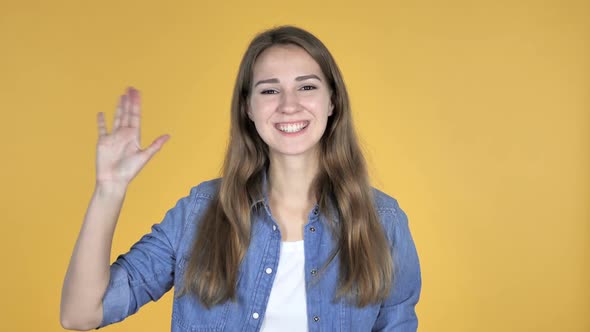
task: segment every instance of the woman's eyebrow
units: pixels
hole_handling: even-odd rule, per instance
[[[261,80],[257,82],[254,86],[255,87],[261,84],[272,83],[279,83],[279,80],[275,78],[270,79],[262,80]]]
[[[296,77],[295,80],[298,81],[302,81],[310,79],[316,79],[320,81],[322,80],[315,74],[311,74],[309,75],[305,75]],[[279,83],[280,81],[276,78],[270,78],[272,79],[267,79],[258,81],[254,86],[255,87],[261,84],[275,83]]]
[[[322,80],[318,77],[318,76],[314,74],[309,74],[311,75],[307,75],[296,77],[295,80],[297,81],[301,81],[309,79],[316,79],[320,81]]]

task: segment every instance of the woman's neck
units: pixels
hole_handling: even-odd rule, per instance
[[[291,202],[292,205],[299,206],[303,208],[307,208],[315,203],[316,198],[315,193],[311,187],[318,170],[318,158],[314,156],[286,156],[282,155],[279,157],[271,155],[268,177],[269,181],[269,200],[276,202]]]
[[[318,157],[313,158],[300,155],[298,156],[284,156],[286,155],[275,156],[271,155],[268,173],[268,195],[270,207],[272,214],[280,228],[283,241],[297,241],[303,239],[303,226],[307,223],[308,215],[316,201],[315,193],[313,191],[312,184],[318,169]]]

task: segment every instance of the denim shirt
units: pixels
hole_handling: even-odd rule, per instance
[[[162,222],[152,226],[151,233],[145,235],[126,253],[119,256],[110,268],[110,281],[103,300],[103,320],[99,328],[120,321],[137,312],[139,308],[148,302],[158,300],[175,285],[171,325],[171,332],[192,331],[198,332],[229,331],[260,331],[280,255],[281,232],[268,207],[268,199],[265,191],[259,201],[253,204],[252,215],[251,242],[239,269],[236,301],[228,301],[206,310],[194,296],[175,297],[182,283],[196,229],[200,220],[216,193],[221,180],[217,179],[199,184],[191,189],[190,195],[179,200],[175,206],[167,212]],[[421,287],[421,277],[418,257],[405,214],[400,208],[396,200],[373,188],[375,205],[392,253],[394,264],[394,280],[390,295],[382,302],[360,308],[344,299],[335,299],[339,277],[339,261],[338,256],[323,269],[325,263],[335,247],[336,243],[325,216],[320,213],[317,204],[310,212],[304,230],[305,277],[308,325],[309,331],[417,331],[415,307],[419,299]]]

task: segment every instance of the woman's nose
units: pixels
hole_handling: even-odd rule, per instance
[[[290,113],[298,111],[300,107],[299,101],[296,92],[295,92],[286,91],[282,92],[280,101],[279,110],[284,113]]]

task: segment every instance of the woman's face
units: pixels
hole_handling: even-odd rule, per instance
[[[328,118],[332,113],[331,92],[324,76],[319,66],[311,56],[303,49],[294,45],[281,45],[271,47],[260,54],[254,65],[248,115],[254,123],[258,133],[262,139],[268,146],[271,154],[290,155],[302,155],[314,153],[326,128]]]

